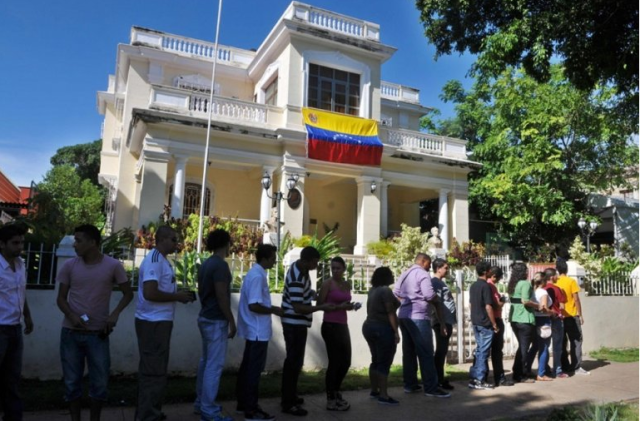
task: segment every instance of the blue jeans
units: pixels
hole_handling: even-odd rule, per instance
[[[564,334],[564,326],[563,319],[559,318],[551,318],[552,334],[553,362],[553,373],[557,375],[562,373],[562,362],[561,362],[563,347],[562,349]]]
[[[369,371],[377,373],[381,375],[388,376],[396,351],[397,345],[395,341],[395,334],[393,329],[390,324],[381,322],[369,321],[365,321],[362,328],[362,332],[369,346],[372,358],[372,361],[369,367]]]
[[[418,385],[417,375],[418,363],[419,362],[422,380],[425,392],[434,392],[438,387],[439,381],[436,370],[434,358],[433,336],[430,320],[424,319],[414,319],[400,318],[399,323],[402,334],[403,366],[403,380],[405,388],[411,388]]]
[[[21,377],[23,346],[22,326],[18,324],[16,325],[0,325],[0,408],[4,408],[4,420],[11,421],[22,421],[23,413],[23,406],[21,397],[19,391],[19,385]]]
[[[64,397],[66,401],[73,401],[82,397],[82,381],[84,373],[85,361],[87,362],[89,379],[89,396],[93,399],[104,401],[107,399],[107,390],[109,377],[110,363],[109,337],[101,338],[98,332],[89,332],[64,328],[61,329],[60,351],[65,391]]]
[[[213,320],[202,317],[198,317],[198,325],[202,339],[202,355],[199,363],[196,388],[197,397],[194,407],[200,409],[203,418],[212,418],[221,413],[222,407],[215,403],[219,389],[220,379],[224,365],[226,355],[228,335],[228,320]]]
[[[259,387],[261,374],[264,370],[266,364],[268,347],[269,341],[254,341],[246,340],[243,358],[237,375],[236,392],[237,406],[246,413],[254,413],[258,408],[258,401]]]
[[[494,331],[490,328],[476,325],[472,325],[477,346],[474,352],[475,356],[474,362],[470,369],[470,376],[472,380],[483,382],[487,373],[488,360],[491,348]]]
[[[551,325],[551,321],[549,317],[536,317],[536,337],[538,353],[538,376],[542,377],[545,376],[547,363],[549,359],[549,347],[551,343],[552,337],[544,338],[540,337],[538,330],[539,327],[547,325]]]

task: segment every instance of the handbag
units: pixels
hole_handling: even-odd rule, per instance
[[[551,325],[545,325],[538,327],[538,334],[542,339],[546,339],[552,336],[552,330]]]

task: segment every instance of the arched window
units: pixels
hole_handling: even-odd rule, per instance
[[[200,210],[201,189],[201,185],[194,183],[185,183],[183,202],[183,218],[191,214],[199,214]],[[210,189],[207,187],[205,194],[205,200],[204,215],[208,217],[210,206]],[[173,185],[171,185],[169,192],[169,201],[173,196]]]

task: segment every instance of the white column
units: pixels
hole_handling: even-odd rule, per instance
[[[469,240],[469,225],[468,204],[467,191],[463,192],[456,192],[452,194],[452,236],[460,243]]]
[[[379,187],[383,180],[370,177],[361,177],[356,179],[357,187],[357,231],[356,244],[353,251],[355,255],[367,255],[367,243],[380,240],[380,214],[381,208],[379,196],[380,188],[378,187],[375,192],[371,192],[371,184],[374,180]]]
[[[388,188],[391,182],[383,181],[380,186],[380,199],[381,203],[380,226],[380,233],[383,238],[386,238],[388,235]]]
[[[283,195],[279,210],[283,224],[281,228],[281,238],[288,232],[294,237],[300,237],[305,233],[304,220],[305,196],[305,178],[306,174],[303,169],[299,169],[283,168],[281,174],[279,190]],[[299,178],[295,188],[300,192],[301,198],[301,203],[297,209],[292,209],[287,202],[287,196],[289,191],[286,185],[288,179],[293,173],[298,174]]]
[[[143,150],[143,156],[142,173],[139,200],[139,212],[137,224],[138,228],[151,222],[156,222],[159,214],[163,213],[166,198],[165,194],[168,166],[170,155],[165,152],[149,151]]]
[[[439,192],[439,207],[438,222],[440,231],[440,235],[443,243],[442,249],[448,250],[450,245],[449,238],[449,215],[448,198],[449,190],[441,189]]]
[[[270,187],[269,191],[262,188],[261,198],[260,205],[260,226],[265,227],[270,218],[271,214],[271,209],[272,199],[269,198],[268,194],[271,194],[272,187]],[[266,172],[271,178],[273,185],[273,177],[275,168],[271,167],[263,167],[261,178]]]
[[[173,188],[173,194],[171,200],[171,217],[176,218],[182,218],[183,214],[183,204],[186,169],[188,158],[187,156],[178,155],[174,155],[175,165],[175,170]],[[206,189],[206,186],[202,187]]]

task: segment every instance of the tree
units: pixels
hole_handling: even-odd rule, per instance
[[[42,182],[37,185],[36,193],[33,199],[34,213],[30,218],[30,222],[40,234],[43,240],[47,242],[58,242],[65,234],[71,234],[76,226],[83,224],[90,223],[100,227],[104,224],[103,205],[103,196],[101,190],[87,179],[83,179],[76,173],[76,169],[70,165],[59,165],[53,167],[45,176]]]
[[[482,217],[500,221],[502,234],[519,244],[541,244],[548,241],[555,242],[575,233],[577,219],[586,212],[583,200],[588,192],[605,190],[617,186],[628,185],[630,168],[637,174],[638,147],[629,137],[636,132],[637,115],[630,115],[628,108],[619,106],[620,100],[613,87],[602,87],[592,92],[580,91],[567,81],[559,64],[550,67],[550,81],[541,85],[522,70],[508,69],[492,81],[478,80],[470,91],[466,92],[459,82],[449,82],[443,90],[442,99],[456,103],[458,134],[468,139],[475,160],[484,165],[470,174],[469,198],[478,208]]]
[[[495,77],[510,66],[521,66],[529,76],[540,82],[547,82],[551,76],[552,61],[562,60],[568,80],[581,90],[589,91],[599,85],[611,84],[628,97],[629,105],[637,108],[638,98],[638,15],[638,2],[626,0],[621,1],[601,0],[579,1],[567,0],[553,1],[475,0],[469,1],[447,0],[416,0],[416,6],[420,11],[426,37],[436,46],[436,57],[456,51],[462,53],[467,51],[479,56],[473,68],[477,75]]]
[[[92,142],[63,147],[58,149],[52,157],[50,161],[53,167],[64,165],[72,165],[81,179],[89,179],[93,184],[98,185],[98,176],[100,168],[100,155],[103,141],[99,139]]]

